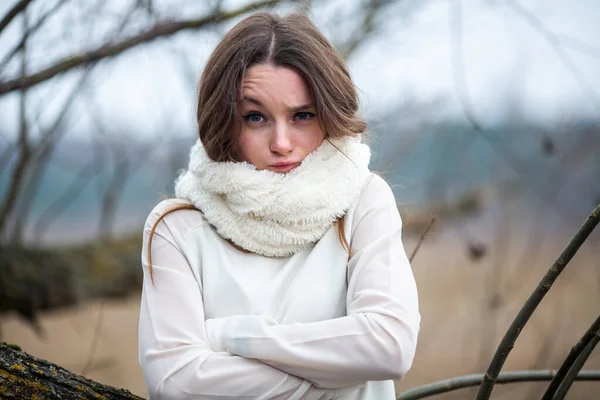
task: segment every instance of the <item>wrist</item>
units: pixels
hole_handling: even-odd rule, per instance
[[[225,326],[227,323],[227,318],[214,318],[205,320],[205,330],[208,344],[211,350],[215,352],[226,352],[228,351],[225,344],[225,339],[224,335],[225,331]]]
[[[245,339],[265,336],[265,330],[267,326],[278,325],[277,321],[269,316],[259,315],[235,315],[227,317],[207,319],[205,322],[205,329],[208,343],[211,350],[215,352],[227,352],[233,354],[244,355],[236,352],[243,349],[236,349],[236,339]]]

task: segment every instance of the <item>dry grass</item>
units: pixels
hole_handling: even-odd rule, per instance
[[[526,233],[518,224],[514,229],[478,231],[476,243],[494,243],[480,260],[474,261],[467,250],[469,243],[463,231],[447,230],[431,237],[415,261],[413,267],[419,288],[421,311],[423,320],[419,346],[413,367],[408,376],[398,385],[398,389],[404,390],[420,385],[465,374],[485,372],[496,348],[514,317],[533,289],[566,244],[574,231],[554,232],[545,236],[535,231]],[[597,245],[600,232],[595,232],[556,282],[521,334],[503,369],[504,371],[523,369],[557,369],[564,358],[600,312],[600,258]],[[522,399],[538,399],[546,388],[547,383],[519,384],[496,387],[491,398]],[[598,399],[599,383],[576,383],[568,394],[570,399]],[[476,390],[465,389],[454,393],[436,397],[440,399],[474,398]],[[600,356],[597,350],[587,362],[585,369],[600,368]],[[409,249],[417,238],[410,238],[405,245]]]

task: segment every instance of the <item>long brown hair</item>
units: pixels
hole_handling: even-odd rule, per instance
[[[264,63],[292,68],[304,78],[313,96],[318,119],[326,138],[339,138],[347,136],[358,136],[366,131],[368,125],[358,115],[358,99],[355,87],[340,54],[310,20],[307,16],[297,13],[281,16],[273,13],[258,12],[242,20],[231,29],[217,46],[209,58],[199,81],[197,109],[198,132],[208,157],[217,162],[239,161],[239,137],[241,118],[239,107],[242,83],[246,70],[254,65]],[[344,232],[344,217],[337,221],[338,235],[343,246],[349,253],[350,247]],[[162,217],[154,224],[153,233]]]

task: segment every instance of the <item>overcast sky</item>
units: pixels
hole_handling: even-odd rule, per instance
[[[593,90],[597,100],[600,96],[600,2],[593,0],[577,0],[568,2],[559,0],[525,0],[516,3],[533,12],[546,27],[554,33],[577,39],[598,49],[595,57],[569,47],[562,48],[588,83],[587,89],[582,89],[545,37],[511,8],[505,5],[510,1],[462,1],[463,43],[466,77],[476,113],[491,119],[509,96],[520,97],[528,113],[535,117],[558,119],[572,113],[599,117],[600,111],[599,102],[591,99],[587,90]],[[450,21],[451,4],[456,1],[437,0],[431,2],[416,15],[410,26],[398,28],[393,36],[369,46],[351,65],[357,85],[365,90],[366,97],[376,107],[394,103],[395,99],[405,96],[413,96],[424,101],[435,98],[451,99],[456,106],[452,67]]]
[[[522,102],[520,107],[527,115],[540,120],[560,121],[579,115],[600,118],[600,2],[596,0],[523,0],[519,1],[463,0],[462,5],[462,21],[465,74],[476,114],[484,121],[492,121],[501,116],[507,99],[516,97]],[[362,47],[350,60],[349,66],[356,84],[360,88],[363,108],[367,114],[382,117],[404,101],[423,103],[438,102],[442,114],[456,115],[459,109],[453,75],[450,17],[453,0],[412,0],[426,3],[407,21],[381,24],[381,33]],[[125,56],[109,62],[96,76],[95,105],[109,121],[119,121],[139,130],[193,130],[195,88],[183,76],[195,78],[216,42],[217,34],[185,34],[168,41],[162,41],[141,47]],[[545,26],[562,40],[559,50],[550,45],[546,37],[512,7],[511,2],[534,13]],[[3,125],[16,125],[7,123],[17,110],[15,94],[0,97],[0,117]],[[174,53],[175,49],[188,53],[192,65],[184,69]],[[324,25],[321,15],[314,15],[313,19],[327,34],[331,28]],[[579,82],[568,69],[575,68],[580,72]],[[4,14],[10,2],[2,2],[0,13]],[[561,55],[566,55],[573,66],[567,67]]]

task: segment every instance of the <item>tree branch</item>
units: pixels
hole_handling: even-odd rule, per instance
[[[437,215],[433,215],[430,220],[428,224],[424,230],[417,244],[409,258],[409,262],[412,263],[426,236],[437,219]]]
[[[14,399],[54,398],[61,399],[89,399],[94,398],[112,400],[143,400],[124,389],[119,389],[84,378],[48,361],[36,358],[23,351],[17,346],[0,343],[0,378],[3,398]]]
[[[27,38],[36,32],[43,25],[46,20],[57,12],[61,7],[67,3],[67,0],[62,0],[55,4],[53,8],[40,17],[28,30],[23,36],[19,43],[8,53],[0,63],[0,72],[9,62],[19,51],[25,44]]]
[[[24,181],[28,163],[31,156],[31,148],[29,142],[29,132],[26,108],[27,103],[26,100],[27,89],[25,88],[19,92],[19,136],[18,140],[19,156],[8,185],[8,192],[0,204],[0,235],[4,233],[4,229],[11,213],[14,207]],[[27,10],[23,10],[23,35],[24,43],[21,49],[22,56],[20,72],[23,77],[27,72],[27,44],[29,25]],[[0,242],[2,237],[0,236]]]
[[[12,233],[10,242],[16,244],[20,244],[22,240],[22,231],[27,224],[27,220],[31,215],[30,210],[40,188],[39,180],[44,169],[53,150],[61,136],[65,133],[62,129],[65,121],[71,108],[79,93],[81,87],[87,80],[93,68],[85,70],[72,90],[61,109],[58,115],[50,127],[42,132],[42,138],[31,152],[32,153],[27,165],[29,179],[27,180],[24,191],[20,198],[21,200],[18,209],[15,214],[18,221]]]
[[[477,374],[467,375],[433,383],[412,389],[397,396],[396,400],[416,400],[449,392],[464,388],[477,386],[484,380],[484,374]],[[497,381],[498,384],[503,384],[519,382],[548,381],[554,378],[556,371],[548,370],[525,370],[527,371],[506,372],[499,375]],[[577,376],[577,380],[582,381],[600,381],[600,370],[588,370],[586,371],[580,371]]]
[[[0,21],[0,32],[2,32],[10,23],[13,19],[27,7],[31,0],[21,0],[15,5],[13,7]]]
[[[595,332],[600,328],[600,315],[594,322],[575,346],[571,350],[548,387],[541,400],[552,400],[561,383],[577,358],[593,337]]]
[[[92,64],[107,58],[114,57],[131,48],[160,38],[169,36],[184,30],[193,30],[228,20],[253,10],[279,4],[283,0],[261,0],[229,12],[224,12],[195,19],[157,23],[150,29],[135,36],[123,40],[119,42],[107,44],[89,52],[61,60],[50,66],[36,73],[20,78],[0,82],[0,95],[21,89],[33,86],[50,79],[55,76],[78,67]]]
[[[578,374],[600,340],[600,330],[597,330],[592,336],[586,346],[582,350],[575,360],[571,368],[566,375],[556,393],[556,395],[553,400],[563,400],[576,378]]]
[[[487,400],[490,396],[501,369],[516,340],[524,327],[535,310],[552,286],[555,281],[600,221],[600,204],[599,204],[590,215],[557,259],[544,276],[521,309],[509,328],[498,347],[485,375],[476,398],[476,400]]]

